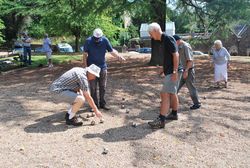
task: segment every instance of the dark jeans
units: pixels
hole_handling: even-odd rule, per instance
[[[23,48],[24,52],[24,60],[23,58],[24,63],[29,63],[27,64],[31,65],[31,47],[25,47]],[[27,54],[29,57],[28,61],[27,59]]]
[[[104,98],[105,93],[106,89],[107,79],[107,70],[101,70],[100,75],[100,77],[95,79],[96,80],[92,80],[90,82],[89,80],[90,88],[91,95],[96,105],[105,106],[106,102]],[[99,86],[99,90],[100,104],[98,104],[97,91],[97,83]]]
[[[196,88],[194,84],[195,78],[195,73],[194,69],[192,69],[188,71],[188,75],[187,79],[183,79],[183,75],[182,77],[179,84],[178,91],[178,93],[181,88],[185,83],[189,91],[191,99],[192,99],[193,103],[194,104],[196,105],[201,104],[199,100],[198,93]]]

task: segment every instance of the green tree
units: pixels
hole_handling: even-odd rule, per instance
[[[197,27],[202,31],[213,31],[219,28],[222,29],[227,27],[233,24],[241,22],[242,23],[246,23],[250,24],[249,15],[250,17],[250,1],[248,0],[229,0],[231,1],[225,0],[179,0],[178,3],[178,9],[189,12],[189,13],[194,15],[196,19],[192,19],[192,23],[196,22]]]
[[[108,12],[112,13],[111,8],[104,8],[105,4],[107,7],[106,1],[79,0],[52,0],[48,2],[47,0],[36,0],[24,1],[14,0],[10,1],[6,0],[1,8],[4,13],[5,22],[8,23],[12,21],[13,25],[7,24],[11,26],[6,30],[6,34],[11,31],[12,36],[7,36],[9,41],[12,39],[17,37],[20,31],[27,30],[31,33],[36,36],[41,36],[45,31],[51,34],[58,35],[58,36],[65,35],[75,35],[75,40],[76,52],[79,47],[79,41],[81,37],[85,37],[92,34],[93,28],[99,27],[103,29],[106,35],[110,37],[113,42],[114,40],[115,34],[120,31],[119,27],[114,24],[112,18],[110,17]],[[28,23],[26,18],[30,18]]]
[[[5,28],[5,27],[2,20],[0,18],[0,46],[4,41],[5,43],[4,37],[1,31]]]
[[[4,41],[3,37],[4,38],[2,31],[5,27],[2,20],[1,19],[0,17],[0,46]],[[2,3],[2,0],[0,0],[0,7]]]

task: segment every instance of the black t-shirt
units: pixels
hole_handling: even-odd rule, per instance
[[[175,39],[171,36],[169,36],[164,33],[163,33],[161,37],[161,42],[163,53],[163,67],[164,73],[165,75],[172,74],[173,72],[173,53],[175,53],[179,50],[178,49]],[[182,69],[179,64],[178,70]]]

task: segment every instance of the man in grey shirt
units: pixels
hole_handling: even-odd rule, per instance
[[[178,46],[180,58],[180,62],[182,63],[184,70],[182,77],[179,84],[178,90],[179,91],[185,83],[190,93],[190,96],[193,102],[193,104],[190,108],[192,111],[201,107],[201,103],[200,103],[197,90],[194,84],[195,76],[194,66],[193,59],[193,53],[190,44],[182,40],[180,36],[176,35],[172,36],[174,37]]]
[[[24,60],[23,60],[26,66],[27,64],[31,65],[31,44],[32,40],[31,39],[28,35],[27,33],[23,33],[22,36],[23,47],[24,55]],[[27,56],[29,57],[27,61]]]
[[[80,120],[79,122],[76,114],[84,103],[86,99],[89,104],[94,111],[97,117],[101,118],[102,114],[98,109],[93,100],[89,92],[89,86],[88,81],[95,80],[96,77],[99,77],[100,72],[100,68],[93,64],[86,68],[75,67],[66,72],[53,82],[50,87],[50,91],[55,94],[55,98],[56,98],[58,102],[66,102],[70,104],[71,105],[68,111],[65,116],[66,124],[69,125],[80,126],[83,124]]]

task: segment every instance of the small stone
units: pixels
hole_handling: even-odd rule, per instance
[[[226,136],[222,133],[218,134],[222,137],[224,137]]]
[[[91,122],[92,127],[94,124],[95,126],[95,121],[93,119]]]
[[[101,118],[100,121],[100,123],[104,123],[104,119]]]
[[[127,114],[130,112],[127,108],[126,111]]]
[[[122,101],[125,101],[125,98],[122,98]]]
[[[136,128],[137,126],[137,124],[136,123],[132,123],[132,127]]]
[[[20,151],[24,151],[24,147],[22,147],[18,150]]]
[[[107,148],[103,148],[103,150],[102,154],[104,155],[108,154],[108,149]]]
[[[124,109],[125,107],[125,105],[121,105],[121,109]]]
[[[93,113],[89,114],[88,113],[86,117],[88,118],[93,117],[96,115]]]
[[[207,99],[206,95],[205,97],[204,95],[203,99]]]

